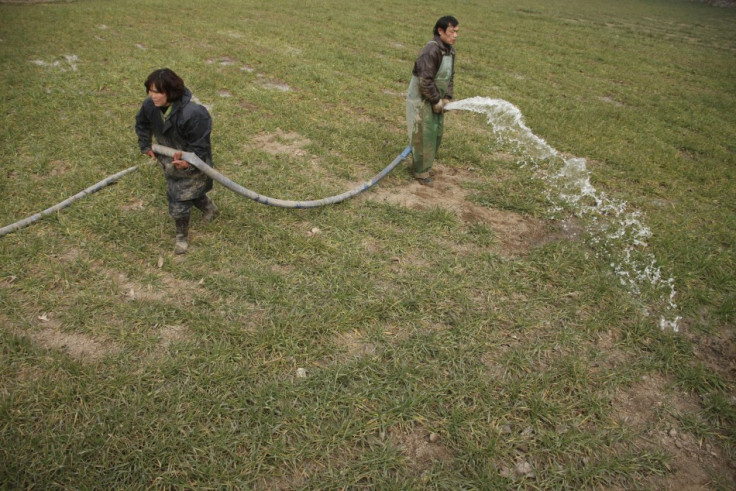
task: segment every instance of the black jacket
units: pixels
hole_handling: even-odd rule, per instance
[[[192,95],[188,88],[183,97],[173,103],[169,116],[165,119],[160,108],[156,107],[150,97],[144,100],[135,120],[135,130],[138,137],[138,144],[141,152],[145,153],[151,150],[153,136],[158,144],[179,150],[195,153],[200,159],[213,167],[210,137],[212,126],[212,119],[206,108],[191,101]],[[178,170],[171,164],[172,158],[159,155],[157,157],[163,168],[167,178],[169,198],[180,201],[197,198],[212,188],[212,180],[193,166],[183,170]]]

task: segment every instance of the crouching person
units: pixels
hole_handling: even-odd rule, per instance
[[[178,152],[172,157],[157,155],[152,152],[152,136],[161,145],[187,152],[193,152],[208,165],[213,166],[210,137],[212,126],[212,119],[206,108],[192,101],[192,94],[178,75],[168,68],[152,71],[144,83],[148,96],[144,101],[136,116],[135,128],[141,152],[157,159],[162,167],[166,177],[169,214],[174,218],[176,225],[176,239],[174,253],[183,254],[187,252],[190,217],[190,211],[193,206],[203,211],[203,222],[208,223],[218,214],[218,210],[211,198],[206,195],[213,187],[212,179],[181,158],[182,153]]]

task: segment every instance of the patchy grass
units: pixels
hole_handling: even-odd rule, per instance
[[[421,187],[400,167],[373,189],[348,202],[320,209],[286,210],[262,206],[217,187],[212,194],[223,213],[207,227],[194,214],[190,253],[176,258],[161,172],[138,154],[132,126],[148,72],[166,65],[178,72],[214,117],[213,141],[216,167],[236,182],[265,195],[300,200],[336,195],[376,174],[405,147],[404,97],[413,61],[446,3],[299,1],[264,2],[182,0],[173,16],[152,1],[106,2],[91,0],[0,5],[2,156],[0,223],[6,225],[51,206],[115,172],[137,164],[140,169],[109,187],[0,241],[0,481],[16,488],[209,488],[230,486],[260,489],[385,488],[733,488],[736,444],[734,308],[734,170],[736,10],[681,0],[463,3],[450,12],[461,20],[455,98],[479,96],[508,100],[521,109],[528,126],[562,154],[586,158],[594,187],[637,210],[653,233],[646,247],[675,286],[680,332],[661,331],[654,316],[665,300],[630,293],[586,236],[587,223],[570,208],[550,218],[547,190],[518,149],[496,138],[483,118],[466,112],[449,112],[434,188]]]

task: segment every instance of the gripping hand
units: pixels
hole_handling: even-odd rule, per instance
[[[173,157],[173,159],[172,163],[177,170],[184,170],[189,168],[190,164],[186,161],[181,159],[182,155],[182,152],[176,152]]]

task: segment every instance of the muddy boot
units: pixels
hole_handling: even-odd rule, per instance
[[[203,212],[202,221],[205,225],[209,223],[219,214],[219,211],[213,200],[206,195],[205,195],[195,201],[195,206]]]
[[[188,248],[188,242],[189,220],[190,222],[189,215],[183,218],[179,218],[175,220],[176,226],[176,240],[174,249],[174,253],[178,255],[186,253]]]

